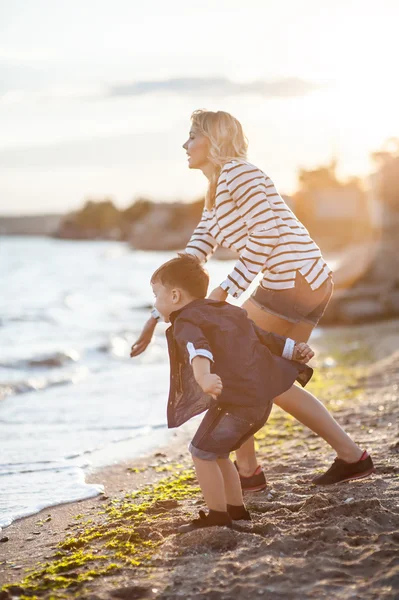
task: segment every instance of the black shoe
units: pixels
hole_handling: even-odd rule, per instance
[[[242,475],[239,473],[242,491],[260,491],[265,489],[267,485],[266,479],[261,467],[262,466],[258,466],[253,475],[247,477]],[[234,461],[234,464],[238,472],[239,472],[238,466],[236,461]]]
[[[227,504],[227,511],[233,522],[234,521],[250,521],[252,520],[251,516],[249,512],[245,507],[244,505],[238,506],[231,505]]]
[[[217,526],[226,526],[230,528],[232,527],[232,520],[227,512],[220,512],[211,510],[207,515],[201,509],[199,512],[199,518],[193,520],[191,523],[183,525],[177,528],[177,533],[185,533],[202,528],[212,527]]]
[[[312,479],[312,483],[316,485],[330,485],[341,482],[367,477],[375,471],[372,459],[368,454],[367,457],[360,460],[354,463],[349,463],[337,457],[331,467],[323,474]],[[361,456],[363,457],[365,453]]]

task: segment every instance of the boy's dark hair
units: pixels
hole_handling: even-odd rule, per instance
[[[179,287],[187,292],[192,296],[196,298],[206,298],[209,282],[209,275],[196,257],[185,253],[179,253],[177,258],[172,259],[160,266],[154,273],[151,278],[151,283],[155,283],[159,282],[163,285]]]

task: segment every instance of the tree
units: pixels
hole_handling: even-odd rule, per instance
[[[120,221],[120,213],[113,203],[110,199],[106,199],[97,202],[90,200],[87,201],[82,209],[75,214],[75,222],[77,227],[86,230],[91,230],[100,234],[112,229],[119,227]]]
[[[328,238],[332,244],[338,246],[354,238],[364,237],[369,228],[369,214],[366,197],[361,180],[355,176],[344,180],[339,179],[337,175],[337,159],[332,159],[328,164],[309,170],[301,168],[298,174],[299,187],[293,198],[294,204],[294,211],[298,218],[310,231],[314,238],[325,243]]]
[[[153,203],[149,199],[143,198],[138,198],[134,203],[122,212],[122,218],[130,223],[132,223],[139,220],[147,214],[153,207]]]
[[[374,152],[371,156],[377,168],[376,181],[377,191],[384,206],[395,212],[399,212],[399,138],[391,138],[386,141],[381,150]]]

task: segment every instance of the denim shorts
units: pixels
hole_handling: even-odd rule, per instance
[[[266,423],[272,407],[272,401],[268,407],[240,407],[226,404],[222,405],[214,405],[207,411],[202,421],[189,446],[189,449],[192,455],[205,460],[215,460],[218,458],[228,458],[230,453],[237,449]]]
[[[332,295],[334,286],[331,276],[316,290],[312,289],[304,277],[297,271],[294,288],[279,290],[275,290],[259,285],[251,297],[251,300],[260,308],[272,314],[292,323],[304,322],[316,326],[323,315],[326,309]]]

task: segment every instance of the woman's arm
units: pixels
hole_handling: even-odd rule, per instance
[[[207,212],[204,210],[200,221],[193,233],[185,249],[186,253],[194,255],[203,263],[207,261],[217,248],[218,243],[208,231],[207,220],[208,222]]]
[[[279,235],[274,213],[270,205],[267,195],[268,178],[258,169],[252,165],[244,163],[229,163],[225,171],[227,188],[230,196],[234,201],[237,210],[246,223],[249,235],[246,246],[240,253],[240,257],[233,270],[227,277],[220,287],[237,299],[248,287],[265,265],[268,258],[279,239]]]

